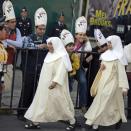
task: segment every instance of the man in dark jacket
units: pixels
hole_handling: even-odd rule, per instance
[[[18,27],[21,32],[21,35],[24,36],[29,36],[32,32],[32,24],[31,20],[28,16],[28,9],[27,11],[26,7],[24,7],[21,9],[21,13],[19,18],[17,18],[17,29]]]
[[[127,44],[131,43],[131,26],[128,31],[125,35],[125,45],[129,45]]]
[[[61,32],[62,32],[63,29],[67,29],[67,27],[65,23],[64,22],[65,19],[64,16],[63,12],[62,12],[59,17],[58,21],[55,23],[54,24],[51,34],[51,36],[54,36],[59,37]]]

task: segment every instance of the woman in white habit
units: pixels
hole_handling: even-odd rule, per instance
[[[24,128],[31,129],[36,128],[36,129],[40,128],[40,127],[39,123],[54,122],[61,120],[69,121],[70,125],[66,129],[66,130],[70,130],[74,129],[75,122],[74,113],[74,109],[72,101],[70,96],[68,84],[68,72],[72,70],[72,68],[68,54],[65,49],[62,42],[61,41],[58,37],[52,37],[48,39],[47,40],[47,46],[49,50],[49,52],[46,57],[42,68],[38,85],[36,93],[32,103],[27,111],[24,116],[27,119],[31,121],[31,122],[26,124]]]
[[[129,87],[127,78],[125,70],[125,66],[127,62],[124,55],[122,44],[120,37],[115,35],[112,35],[107,38],[108,43],[107,46],[108,49],[103,53],[102,54],[100,58],[102,60],[100,69],[97,75],[91,88],[91,95],[95,97],[92,104],[88,110],[85,115],[87,125],[92,126],[93,130],[99,131],[98,130],[98,126],[109,126],[115,124],[116,124],[116,128],[119,128],[122,122],[127,122],[127,120],[125,116],[124,107],[123,94],[126,95],[128,91]]]

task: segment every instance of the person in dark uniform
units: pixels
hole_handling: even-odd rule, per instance
[[[0,17],[4,16],[3,15],[3,12],[2,7],[4,0],[0,0]]]
[[[35,34],[32,34],[29,36],[27,44],[33,43],[31,44],[34,45],[30,48],[34,47],[39,49],[36,50],[36,49],[25,50],[22,55],[22,64],[23,80],[23,84],[22,88],[21,95],[18,107],[19,108],[17,111],[18,114],[17,115],[18,119],[23,120],[24,120],[24,117],[23,117],[27,108],[29,107],[32,101],[37,87],[37,83],[39,78],[39,76],[44,59],[48,51],[46,48],[46,41],[48,37],[45,35],[45,31],[47,22],[47,14],[43,8],[40,8],[36,11],[35,16]],[[43,14],[42,18],[41,15],[41,14]],[[29,45],[25,46],[28,47],[28,46]]]
[[[17,18],[17,25],[16,23],[17,29],[18,27],[21,33],[21,36],[24,37],[25,36],[29,36],[32,32],[32,24],[31,20],[28,16],[28,11],[26,7],[23,7],[21,10],[20,17]],[[21,51],[19,50],[17,50],[17,58],[19,54],[20,56],[21,54],[20,55]],[[21,64],[20,62],[20,67],[18,67],[18,69],[21,68]]]
[[[61,32],[62,32],[63,29],[67,29],[67,27],[65,23],[64,22],[65,20],[63,12],[62,11],[57,22],[55,22],[51,33],[51,36],[54,36],[59,37]]]
[[[26,7],[24,7],[21,9],[21,13],[19,18],[17,18],[17,29],[18,27],[20,31],[22,36],[29,36],[32,32],[32,24],[31,20],[28,16],[28,9],[27,11]]]
[[[129,45],[127,44],[131,43],[131,26],[128,31],[125,35],[125,45]]]

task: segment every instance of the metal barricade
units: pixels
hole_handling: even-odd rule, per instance
[[[36,60],[35,64],[34,68],[35,67],[33,71],[31,72],[34,72],[35,76],[34,74],[34,85],[35,87],[36,78],[37,80],[36,76],[40,74],[36,74],[38,69],[37,70],[38,65],[37,67],[38,60],[38,56],[39,52],[43,49],[35,49],[17,48],[14,58],[13,69],[12,85],[9,86],[11,86],[10,95],[8,99],[9,99],[8,103],[9,104],[5,103],[4,102],[4,107],[1,102],[2,102],[2,95],[5,93],[1,94],[0,95],[0,108],[1,110],[5,109],[10,110],[17,110],[18,108],[18,106],[14,106],[13,105],[13,99],[15,96],[14,97],[15,87],[21,84],[21,88],[20,90],[19,88],[19,96],[21,92],[21,89],[24,91],[25,81],[27,69],[28,53],[30,51],[36,52]],[[18,77],[18,79],[16,74],[17,70],[16,65],[17,61],[18,53],[20,51],[25,53],[25,57],[24,68],[22,68],[20,72],[22,77]],[[18,105],[19,97],[17,99],[17,105]],[[21,98],[23,95],[25,94],[21,94]],[[21,110],[25,109],[21,107]],[[34,93],[35,95],[35,90],[33,91]],[[5,106],[5,104],[6,104],[8,105]],[[22,81],[22,83],[19,82]],[[43,60],[44,62],[44,59]]]

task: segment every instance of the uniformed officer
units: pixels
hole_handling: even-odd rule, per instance
[[[62,32],[63,29],[67,29],[67,27],[65,23],[64,24],[65,21],[64,14],[62,11],[57,22],[55,22],[51,33],[51,36],[54,36],[59,37],[61,32]]]
[[[20,16],[21,17],[17,18],[17,29],[18,27],[21,32],[21,35],[24,36],[29,36],[32,32],[32,24],[31,20],[28,16],[28,11],[26,7],[23,7],[21,10]]]

